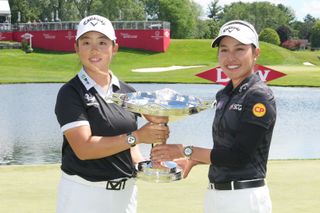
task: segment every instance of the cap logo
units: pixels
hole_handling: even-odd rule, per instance
[[[84,21],[83,25],[88,25],[86,24],[91,23],[92,26],[94,26],[98,24],[100,21],[101,25],[106,25],[105,21],[97,17],[91,17],[89,18],[88,19]],[[95,21],[97,22],[92,22]]]
[[[95,23],[91,22],[90,22],[92,26],[94,26],[98,24],[98,22]]]
[[[223,34],[224,33],[227,31],[230,33],[234,30],[240,31],[241,30],[237,27],[234,26],[230,26],[226,28],[223,30]]]

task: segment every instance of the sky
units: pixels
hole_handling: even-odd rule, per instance
[[[303,18],[308,14],[312,15],[315,18],[320,18],[320,5],[319,0],[269,0],[268,2],[275,4],[279,4],[280,3],[284,5],[293,9],[296,17],[298,21],[303,21]],[[207,12],[207,10],[209,3],[215,1],[213,0],[192,0],[202,6],[204,12]],[[239,2],[239,0],[219,0],[218,5],[223,6],[226,4],[228,5],[233,2]],[[258,2],[265,1],[267,0],[242,0],[242,2]]]

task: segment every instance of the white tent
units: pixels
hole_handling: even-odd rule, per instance
[[[0,0],[0,16],[10,16],[11,14],[10,7],[8,1],[9,0]]]

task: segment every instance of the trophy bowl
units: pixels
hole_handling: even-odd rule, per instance
[[[212,108],[215,102],[211,100],[203,100],[194,96],[182,95],[171,89],[166,88],[164,89],[158,90],[151,92],[141,92],[139,91],[131,93],[116,93],[112,94],[111,101],[116,104],[132,112],[144,115],[161,116],[168,116],[170,121],[180,118],[198,113],[208,108]],[[173,161],[156,162],[148,161],[144,161],[137,164],[138,175],[137,173],[138,178],[149,182],[164,183],[180,180],[182,176],[182,169]]]
[[[150,182],[161,183],[166,183],[179,180],[182,178],[182,171],[181,169],[175,162],[171,161],[167,161],[161,162],[161,168],[156,167],[153,167],[153,162],[149,160],[145,161],[143,161],[138,164],[137,168],[138,172],[137,177],[142,180]]]

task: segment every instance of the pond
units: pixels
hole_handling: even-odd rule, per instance
[[[57,93],[62,84],[9,84],[0,86],[0,165],[26,164],[60,163],[62,136],[54,112],[54,106]],[[270,153],[270,159],[303,159],[320,158],[320,88],[311,88],[271,87],[275,94],[277,100],[278,116],[274,132]],[[208,148],[212,146],[211,131],[211,127],[214,114],[214,109],[209,109],[198,114],[186,117],[177,121],[169,123],[171,133],[168,143],[181,143],[200,146]],[[211,84],[132,84],[137,90],[144,91],[151,91],[164,88],[171,88],[182,94],[190,95],[194,95],[201,98],[214,98],[216,93],[223,86]],[[150,149],[150,145],[144,145],[141,147],[144,155],[148,156]],[[141,119],[138,124],[142,126],[145,121]]]

